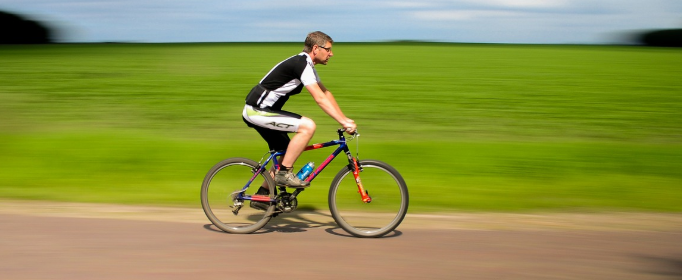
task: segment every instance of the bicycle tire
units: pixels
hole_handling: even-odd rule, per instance
[[[222,161],[213,166],[206,175],[203,181],[201,191],[201,201],[203,210],[210,221],[217,227],[225,232],[241,234],[256,232],[268,223],[274,211],[275,206],[272,202],[265,211],[256,209],[250,207],[250,201],[244,199],[243,204],[236,215],[232,212],[234,203],[230,195],[241,190],[253,175],[253,171],[257,170],[258,163],[252,160],[244,158],[231,158]],[[252,194],[256,192],[263,183],[267,183],[270,191],[270,199],[276,195],[274,189],[275,183],[268,171],[260,173],[245,192]]]
[[[409,193],[404,179],[396,169],[383,162],[375,160],[362,160],[358,162],[361,167],[360,177],[363,186],[372,198],[372,202],[368,203],[362,202],[358,190],[352,171],[349,166],[343,167],[332,181],[329,193],[328,200],[331,215],[339,226],[351,235],[358,237],[381,237],[395,230],[405,218],[409,204]]]

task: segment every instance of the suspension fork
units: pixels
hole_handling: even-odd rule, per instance
[[[348,157],[349,161],[349,166],[352,170],[352,173],[354,177],[356,184],[358,188],[358,193],[360,193],[362,201],[366,203],[371,203],[372,199],[369,195],[367,190],[364,189],[359,173],[362,171],[361,167],[358,162],[358,159],[354,157],[350,154],[350,151],[346,149],[346,153]]]

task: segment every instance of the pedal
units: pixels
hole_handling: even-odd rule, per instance
[[[233,208],[232,212],[234,215],[238,215],[239,210],[241,209],[243,205],[234,205],[236,206],[231,206],[229,207]]]

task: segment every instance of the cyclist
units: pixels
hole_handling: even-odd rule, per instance
[[[293,165],[313,137],[316,127],[315,122],[311,119],[292,112],[283,111],[282,107],[290,96],[299,94],[304,86],[323,111],[339,123],[349,133],[355,133],[356,125],[354,121],[346,117],[338,105],[332,94],[322,83],[315,69],[315,65],[320,64],[326,65],[333,54],[332,49],[333,39],[324,33],[317,31],[308,34],[305,40],[303,51],[275,65],[250,92],[247,96],[243,114],[243,121],[250,127],[254,128],[268,144],[271,150],[287,150],[274,179],[277,185],[295,188],[305,188],[309,186],[309,182],[301,180],[293,174]],[[267,188],[261,187],[256,194],[270,194]],[[287,133],[296,133],[291,140]]]

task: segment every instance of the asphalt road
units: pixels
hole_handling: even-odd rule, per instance
[[[18,213],[14,211],[0,211],[0,279],[291,279],[682,279],[682,232],[678,224],[666,228],[665,221],[679,221],[679,216],[667,217],[659,226],[599,228],[581,227],[569,218],[569,224],[549,226],[529,226],[518,219],[518,228],[513,227],[514,222],[505,226],[446,226],[447,223],[467,223],[468,219],[450,219],[440,226],[422,224],[418,216],[406,219],[406,225],[387,237],[378,239],[362,239],[350,237],[324,214],[308,213],[275,218],[262,230],[254,234],[236,235],[221,232],[204,220],[171,222],[160,219],[140,219],[130,215],[121,218],[68,215],[50,215],[43,213]],[[596,214],[592,220],[607,219]],[[474,216],[479,220],[491,216]]]

